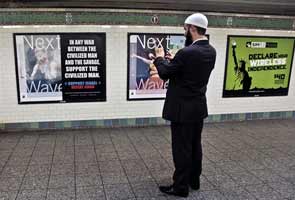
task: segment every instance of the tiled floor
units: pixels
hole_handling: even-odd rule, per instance
[[[170,183],[173,170],[170,142],[170,132],[169,127],[148,127],[144,128],[100,129],[65,131],[48,131],[0,134],[0,200],[44,200],[65,200],[69,199],[90,200],[115,200],[120,199],[157,200],[176,199],[161,194],[158,190],[158,185]],[[230,200],[263,199],[267,200],[278,199],[295,199],[295,120],[267,120],[265,121],[256,121],[206,124],[203,133],[204,163],[200,191],[191,192],[187,199],[218,200],[226,199]]]

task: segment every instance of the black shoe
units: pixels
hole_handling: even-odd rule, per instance
[[[159,190],[162,192],[166,194],[180,197],[188,197],[188,190],[187,192],[181,191],[176,191],[171,184],[170,186],[169,186],[161,186],[160,185]]]
[[[200,189],[200,185],[198,184],[190,184],[190,187],[194,190],[199,190]]]
[[[200,180],[198,177],[197,181],[194,181],[190,183],[190,187],[194,190],[199,190],[200,188]]]

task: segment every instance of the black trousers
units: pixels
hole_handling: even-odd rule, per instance
[[[174,180],[173,187],[177,190],[188,191],[189,187],[189,184],[192,184],[199,180],[202,170],[202,153],[201,134],[203,127],[203,119],[194,123],[179,123],[173,122],[171,123],[172,143],[172,150],[173,158],[175,169],[173,177],[173,182]]]

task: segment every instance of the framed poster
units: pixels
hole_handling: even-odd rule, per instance
[[[288,95],[288,92],[294,52],[294,46],[295,38],[285,37],[251,36],[247,36],[229,35],[227,41],[227,49],[223,93],[223,97],[241,97],[264,96],[281,96]]]
[[[106,42],[104,33],[18,33],[14,35],[15,58],[17,79],[18,95],[18,101],[20,104],[25,103],[39,103],[62,102],[83,102],[106,101]]]
[[[150,76],[149,70],[151,65],[153,65],[154,55],[154,49],[157,47],[163,47],[166,53],[169,49],[170,53],[175,55],[178,50],[184,47],[185,38],[183,34],[172,34],[150,33],[128,33],[128,59],[127,96],[127,100],[142,100],[163,99],[165,98],[168,85],[168,81],[164,81],[160,79],[158,75]]]

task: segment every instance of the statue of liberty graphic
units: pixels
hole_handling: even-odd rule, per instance
[[[233,56],[235,65],[234,70],[236,78],[234,82],[233,90],[235,90],[235,88],[241,85],[242,85],[242,91],[244,92],[248,92],[250,89],[252,81],[252,77],[250,77],[246,69],[246,61],[241,59],[238,64],[236,53],[236,49],[237,45],[235,41],[233,41],[232,44]]]

